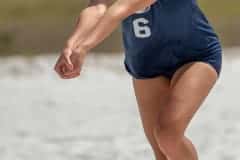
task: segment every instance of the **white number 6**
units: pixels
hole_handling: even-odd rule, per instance
[[[133,27],[135,35],[138,38],[147,38],[151,36],[151,30],[149,26],[147,24],[150,22],[147,19],[143,18],[137,18],[139,19],[135,19],[133,22]]]

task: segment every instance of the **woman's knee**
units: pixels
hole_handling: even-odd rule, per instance
[[[155,138],[157,139],[159,144],[165,147],[168,146],[172,146],[174,145],[184,137],[184,133],[185,127],[184,117],[182,117],[181,113],[177,112],[176,108],[179,100],[174,97],[174,99],[172,98],[170,98],[170,100],[165,107],[165,108],[160,114],[154,126],[152,131],[154,135]]]
[[[181,139],[184,135],[185,134],[181,131],[181,127],[178,126],[176,120],[175,122],[175,118],[174,120],[169,120],[168,122],[164,122],[158,123],[158,124],[154,126],[153,131],[152,131],[154,136],[158,141],[158,143],[164,143],[164,142],[168,143],[172,143],[177,142],[177,140]]]
[[[163,129],[158,126],[156,126],[153,131],[154,136],[157,142],[160,149],[166,156],[174,154],[172,152],[176,151],[180,143],[181,143],[182,135],[177,132],[176,132],[174,128],[165,128]]]
[[[171,97],[162,110],[159,114],[156,121],[154,128],[157,128],[158,132],[162,133],[169,132],[176,134],[181,134],[179,133],[183,132],[184,124],[184,118],[181,112],[179,112],[178,107],[180,106],[181,102],[175,98],[173,98],[177,100],[173,100]]]

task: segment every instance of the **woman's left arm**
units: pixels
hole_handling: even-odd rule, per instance
[[[142,9],[152,4],[157,0],[117,0],[116,2],[111,5],[105,13],[104,15],[97,25],[97,26],[93,32],[81,43],[76,45],[77,47],[72,51],[79,54],[84,54],[86,53],[93,48],[94,48],[112,33],[117,27],[121,21],[130,15],[141,9]]]

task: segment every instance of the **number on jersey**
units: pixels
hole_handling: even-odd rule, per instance
[[[151,30],[149,26],[148,27],[149,21],[145,18],[138,18],[134,20],[133,23],[133,27],[135,35],[138,38],[147,38],[151,36]]]

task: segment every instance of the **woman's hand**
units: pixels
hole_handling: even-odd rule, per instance
[[[61,78],[66,79],[70,79],[75,78],[79,76],[80,76],[81,71],[82,67],[86,54],[83,50],[77,49],[79,50],[75,50],[71,48],[68,47],[64,49],[57,62],[55,66],[55,70]]]
[[[66,46],[63,50],[55,66],[55,70],[59,75],[62,78],[67,79],[74,78],[80,75],[81,69],[85,57],[86,51],[81,50],[81,45],[83,42],[96,27],[96,26],[104,14],[107,8],[108,2],[107,0],[93,0],[89,3],[88,7],[81,11],[81,12],[77,20],[77,23],[73,33],[72,34],[68,40]]]

